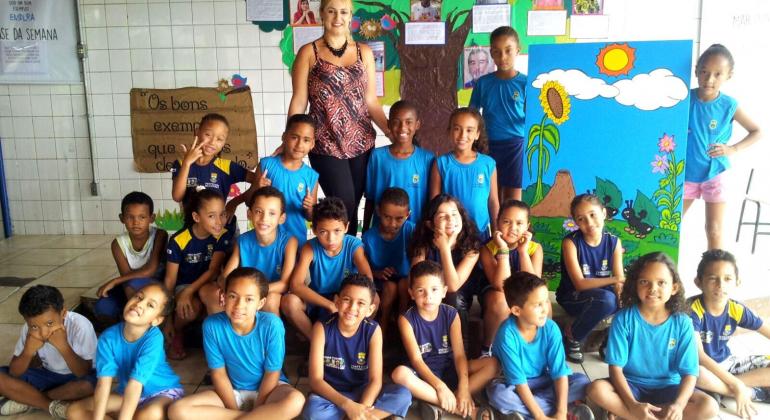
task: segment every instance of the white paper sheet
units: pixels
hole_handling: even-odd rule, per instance
[[[594,39],[599,38],[607,38],[609,33],[609,16],[601,15],[572,15],[570,22],[570,38],[590,38]]]
[[[441,45],[445,44],[445,22],[407,22],[405,25],[405,43],[415,45],[423,44],[424,45]]]
[[[304,45],[313,41],[319,38],[323,35],[323,26],[294,26],[293,29],[294,53],[296,54],[300,48]]]
[[[282,0],[246,0],[246,15],[248,21],[259,21],[263,22],[274,21],[281,21],[284,19],[283,12],[284,9]]]
[[[376,94],[379,98],[384,96],[384,73],[382,72],[376,72],[375,74],[375,78]]]
[[[497,5],[473,6],[473,27],[472,31],[475,33],[489,33],[498,27],[503,26],[510,26],[511,24],[510,18],[511,8],[510,4],[501,4]]]
[[[528,17],[527,34],[530,36],[557,36],[564,35],[566,31],[566,22],[567,14],[566,10],[540,10],[538,11],[528,11]]]

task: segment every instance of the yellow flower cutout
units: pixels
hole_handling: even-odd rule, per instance
[[[564,87],[558,81],[546,81],[542,88],[539,98],[544,111],[547,115],[555,124],[560,125],[568,119],[571,105],[570,99]]]

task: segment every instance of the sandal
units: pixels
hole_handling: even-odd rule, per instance
[[[485,404],[478,404],[477,406],[475,418],[477,420],[495,420],[494,410],[489,406]]]
[[[420,401],[420,418],[423,420],[440,420],[441,418],[442,409],[432,404],[428,403],[424,401]]]
[[[183,360],[187,356],[186,352],[184,348],[184,344],[183,337],[179,334],[175,334],[168,349],[167,354],[168,358],[172,360]]]

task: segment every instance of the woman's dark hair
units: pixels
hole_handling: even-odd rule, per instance
[[[37,285],[29,288],[22,296],[19,302],[18,311],[25,319],[37,316],[49,310],[59,313],[64,309],[64,300],[60,291],[54,287],[46,285]]]
[[[370,297],[372,304],[376,293],[376,290],[372,279],[362,274],[358,273],[354,273],[345,277],[342,281],[339,289],[338,296],[346,287],[353,286],[362,287],[368,289],[370,293]]]
[[[500,26],[493,31],[490,35],[490,44],[494,43],[498,38],[505,37],[513,37],[517,45],[521,45],[520,44],[519,36],[516,30],[509,26]]]
[[[448,130],[451,131],[454,119],[459,115],[471,115],[477,122],[479,137],[473,144],[472,149],[475,151],[482,153],[488,153],[488,141],[484,121],[482,116],[478,110],[472,107],[463,107],[455,109],[450,115],[449,120]]]
[[[315,226],[320,222],[324,220],[336,220],[340,221],[344,224],[348,224],[348,214],[344,203],[341,198],[330,196],[332,197],[326,197],[320,200],[313,206],[312,221],[313,226]]]
[[[388,119],[392,119],[398,112],[405,111],[410,111],[414,112],[416,118],[419,122],[420,118],[419,111],[415,103],[408,100],[399,100],[392,105],[389,111]],[[412,139],[412,143],[416,146],[420,146],[420,143],[417,134],[415,134]]]
[[[433,229],[428,226],[433,224],[433,220],[439,208],[442,204],[451,202],[455,204],[461,217],[463,226],[461,231],[458,236],[453,251],[459,251],[461,255],[465,255],[471,252],[479,252],[481,245],[480,237],[474,221],[469,216],[466,210],[458,199],[448,194],[439,194],[429,202],[413,235],[408,252],[410,258],[434,248],[433,242],[434,234]]]
[[[620,302],[622,307],[626,308],[640,303],[638,292],[638,284],[641,273],[649,264],[656,263],[660,263],[664,264],[670,273],[672,278],[672,285],[678,288],[677,292],[671,295],[670,299],[665,304],[666,309],[672,314],[686,311],[684,286],[676,269],[676,266],[669,256],[661,252],[653,252],[644,255],[637,259],[629,268],[627,277],[622,289]]]
[[[225,279],[225,292],[227,292],[232,281],[239,278],[247,278],[253,280],[257,285],[259,292],[259,299],[266,298],[269,291],[268,281],[263,272],[251,267],[238,267],[231,272]]]
[[[216,113],[210,113],[203,116],[198,126],[198,130],[207,124],[211,122],[222,122],[229,130],[230,125],[226,117],[220,114]]]
[[[696,66],[696,71],[702,68],[703,65],[705,65],[706,61],[713,56],[722,56],[727,59],[731,72],[734,70],[735,62],[733,57],[729,50],[725,46],[721,44],[712,44],[701,54],[697,61]]]
[[[705,270],[713,263],[723,261],[731,263],[734,269],[736,278],[739,276],[736,258],[733,254],[725,250],[719,249],[712,249],[703,253],[700,261],[697,267],[697,278],[702,279],[705,273]]]
[[[570,204],[570,215],[574,218],[575,211],[580,204],[584,202],[588,202],[599,207],[603,209],[605,208],[603,204],[600,199],[596,195],[589,193],[585,193],[577,195],[573,198]]]
[[[150,215],[154,214],[154,204],[152,198],[144,192],[133,191],[124,196],[121,203],[121,213],[126,213],[126,208],[130,205],[144,205],[148,206]]]
[[[214,189],[204,189],[197,191],[192,186],[186,190],[183,200],[184,218],[184,228],[191,227],[195,222],[192,215],[193,212],[198,213],[204,204],[209,201],[215,199],[225,201],[225,199],[219,191]]]

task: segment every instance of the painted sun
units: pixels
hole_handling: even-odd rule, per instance
[[[610,44],[601,49],[597,57],[596,63],[601,73],[611,76],[627,75],[634,65],[635,59],[635,49],[626,44]]]

